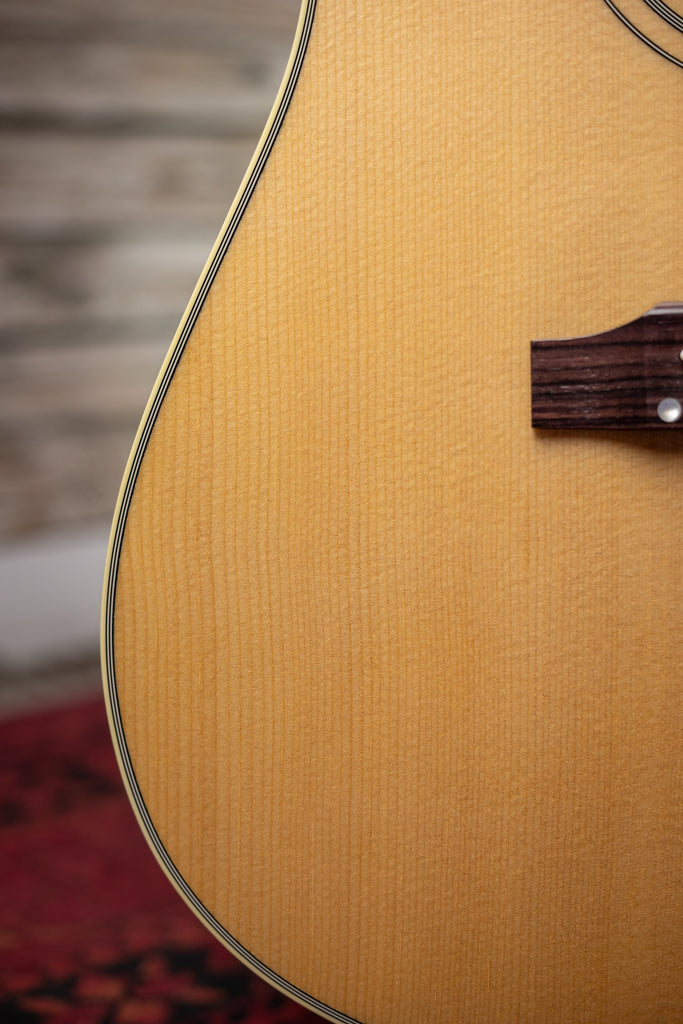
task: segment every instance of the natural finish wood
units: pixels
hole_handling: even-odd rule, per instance
[[[683,292],[682,72],[640,43],[599,0],[550,7],[544,0],[464,2],[319,1],[308,51],[285,123],[203,304],[194,304],[159,389],[132,457],[114,533],[103,627],[112,722],[133,798],[156,852],[183,893],[240,954],[334,1019],[383,1024],[518,1021],[528,1024],[671,1024],[681,1018],[680,598],[683,563],[675,517],[683,502],[682,438],[671,434],[534,432],[529,421],[529,340],[604,332]]]

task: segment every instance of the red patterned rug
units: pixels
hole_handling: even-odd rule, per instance
[[[319,1018],[282,996],[240,964],[198,922],[171,887],[144,842],[126,799],[113,754],[101,700],[0,722],[0,1020],[6,1024],[97,1024],[233,1024],[311,1024]]]

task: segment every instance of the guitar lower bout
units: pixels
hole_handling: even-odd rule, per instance
[[[527,1024],[675,1024],[683,1012],[680,963],[680,602],[683,561],[674,520],[683,499],[681,430],[532,428],[529,340],[604,336],[664,300],[683,296],[683,214],[677,202],[683,168],[682,71],[623,26],[604,0],[576,0],[569,14],[540,0],[471,3],[305,0],[285,80],[257,153],[179,328],[135,441],[114,520],[103,603],[103,663],[112,734],[132,802],[152,850],[182,896],[220,940],[270,982],[328,1020],[369,1024],[523,1021]],[[665,21],[649,2],[643,15]]]

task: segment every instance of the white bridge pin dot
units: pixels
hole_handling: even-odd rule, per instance
[[[683,414],[683,406],[676,398],[668,397],[661,400],[657,407],[657,415],[664,423],[674,423],[678,421]]]

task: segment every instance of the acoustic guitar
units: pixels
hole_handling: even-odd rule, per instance
[[[181,895],[220,940],[266,979],[328,1020],[369,1024],[648,1024],[681,1021],[681,724],[683,436],[683,8],[650,0],[348,0],[304,0],[291,60],[266,131],[170,349],[134,444],[115,516],[103,598],[103,664],[112,732],[131,800],[151,847]]]

